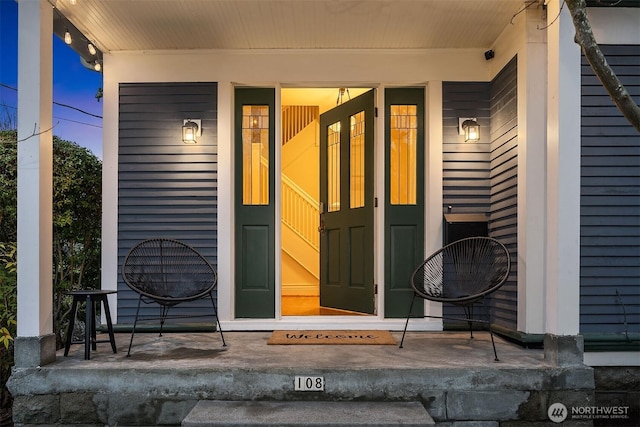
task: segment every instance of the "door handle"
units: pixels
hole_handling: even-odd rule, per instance
[[[326,230],[324,222],[323,216],[321,213],[319,221],[318,231],[320,234],[320,235],[324,234]]]

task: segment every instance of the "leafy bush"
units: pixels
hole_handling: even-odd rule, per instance
[[[81,289],[100,289],[101,229],[102,199],[102,163],[91,152],[72,142],[61,140],[54,136],[53,173],[53,243],[54,325],[58,348],[63,347],[71,299],[63,294],[67,291]]]
[[[0,347],[8,349],[15,335],[16,324],[17,292],[16,267],[16,247],[15,243],[0,243]]]
[[[100,288],[101,184],[102,163],[90,151],[72,142],[53,136],[53,263],[52,270],[54,331],[58,349],[63,346],[71,300],[63,294],[68,290]],[[16,244],[17,234],[17,131],[0,131],[0,402],[3,409],[11,401],[5,386],[13,360],[13,339],[16,334],[16,315],[17,311]]]
[[[6,244],[0,243],[0,408],[5,408],[10,407],[11,397],[5,386],[10,374],[11,367],[13,364],[13,339],[16,334],[17,283],[16,274],[16,247],[14,243]]]
[[[63,293],[75,289],[92,289],[100,287],[100,242],[101,220],[101,181],[102,165],[100,160],[88,150],[72,142],[53,136],[53,255],[54,330],[59,348],[63,346],[67,315],[70,309],[70,300]],[[17,218],[17,132],[13,131],[0,131],[0,242],[16,242]]]

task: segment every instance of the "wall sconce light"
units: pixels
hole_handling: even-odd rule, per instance
[[[185,144],[193,144],[197,143],[197,137],[201,136],[201,119],[183,119],[182,134],[182,139]]]
[[[459,118],[459,134],[465,136],[465,142],[474,141],[480,140],[479,125],[476,118]]]

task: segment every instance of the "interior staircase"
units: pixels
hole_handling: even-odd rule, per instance
[[[316,149],[317,129],[310,126],[316,123],[319,117],[319,106],[289,105],[282,108],[282,131],[283,145],[288,144],[283,149],[283,168],[281,188],[281,225],[282,273],[282,294],[286,296],[317,296],[319,279],[319,235],[318,231],[319,217],[318,201],[293,179],[288,176],[286,164],[295,162],[304,157],[304,153],[311,152]],[[318,162],[317,157],[312,160]]]
[[[291,288],[298,282],[307,283],[316,283],[319,279],[319,235],[318,231],[319,219],[318,202],[309,195],[285,175],[282,175],[282,183],[281,238],[283,255],[283,283]],[[303,291],[299,291],[294,295],[309,295]]]
[[[315,121],[319,119],[319,106],[295,105],[286,105],[282,107],[282,144],[284,145],[300,133],[302,130]]]

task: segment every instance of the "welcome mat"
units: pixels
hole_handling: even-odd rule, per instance
[[[336,330],[286,330],[284,331],[274,331],[267,343],[270,345],[396,345],[396,341],[388,331],[380,330],[350,330],[346,331]]]

